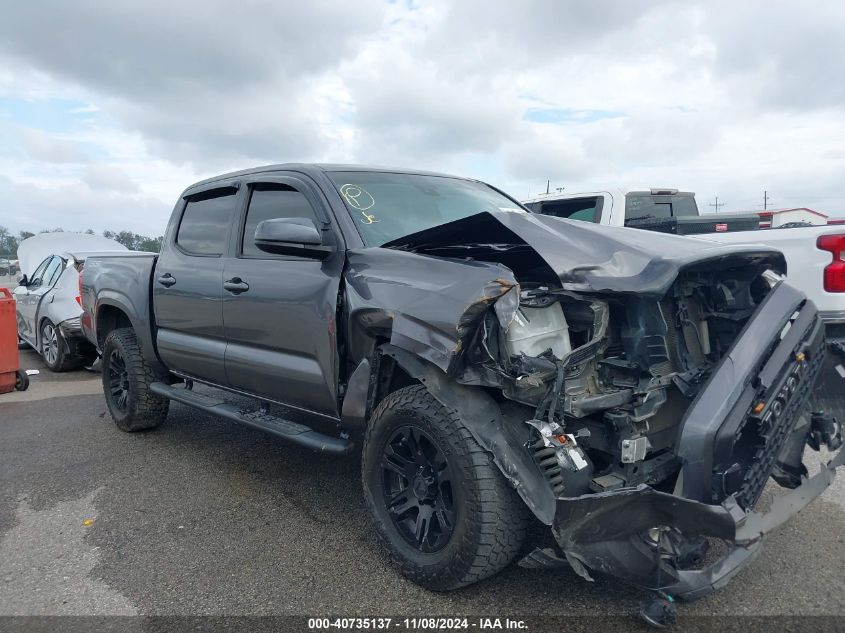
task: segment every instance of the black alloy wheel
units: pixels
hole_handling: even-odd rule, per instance
[[[365,500],[372,515],[375,527],[389,556],[401,573],[423,587],[437,591],[447,591],[483,580],[504,568],[518,555],[526,538],[529,523],[528,508],[494,463],[492,455],[480,446],[457,412],[443,405],[421,384],[399,388],[383,398],[369,419],[363,442],[362,479]]]
[[[169,400],[152,392],[151,385],[156,382],[168,382],[168,375],[160,369],[146,362],[134,331],[130,328],[120,328],[110,332],[106,337],[103,345],[102,366],[101,370],[103,390],[107,406],[117,427],[126,432],[133,432],[156,428],[166,418],[169,407]]]
[[[113,409],[121,413],[125,413],[128,409],[129,391],[130,393],[129,374],[125,360],[119,349],[113,348],[108,358],[107,369],[107,376],[109,389],[107,393]]]
[[[455,523],[454,497],[452,487],[452,472],[444,453],[434,440],[419,427],[408,425],[395,430],[383,448],[381,460],[383,483],[383,499],[395,527],[407,543],[421,552],[429,553],[441,550],[449,541],[454,531]]]

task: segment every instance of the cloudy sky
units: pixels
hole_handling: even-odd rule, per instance
[[[594,2],[386,1],[380,0],[284,2],[197,0],[144,1],[45,0],[7,4],[0,26],[0,223],[15,231],[62,227],[66,230],[126,229],[160,235],[179,192],[192,181],[231,169],[285,161],[362,162],[432,169],[485,179],[522,198],[545,189],[546,181],[570,191],[612,187],[671,186],[695,191],[704,210],[718,195],[725,211],[758,209],[766,189],[775,207],[806,206],[845,216],[845,2],[641,2],[633,0]]]

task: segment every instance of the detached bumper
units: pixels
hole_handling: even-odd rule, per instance
[[[647,589],[662,591],[681,599],[693,600],[720,588],[754,558],[767,535],[803,509],[832,483],[836,469],[845,464],[844,448],[815,475],[807,479],[797,488],[777,498],[766,513],[744,512],[731,497],[720,505],[710,505],[657,491],[645,485],[582,497],[558,499],[553,532],[567,559],[581,575],[589,575],[588,569],[610,574]],[[681,569],[672,555],[667,528],[673,528],[686,538],[699,536],[716,538],[731,544],[729,551],[712,564],[700,569]]]

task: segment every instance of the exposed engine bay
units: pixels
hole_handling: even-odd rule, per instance
[[[536,429],[535,456],[557,495],[574,496],[644,483],[670,491],[680,464],[672,451],[677,439],[679,420],[770,287],[759,268],[684,272],[661,300],[636,296],[592,297],[535,283],[520,286],[519,307],[505,330],[491,313],[486,316],[476,357],[466,359],[470,368],[475,361],[490,383],[498,380],[505,398],[534,408],[528,423]]]

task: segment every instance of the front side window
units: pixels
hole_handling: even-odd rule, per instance
[[[176,239],[176,243],[189,254],[202,255],[222,255],[225,249],[229,227],[235,207],[236,189],[226,188],[198,194],[189,198],[180,223]]]
[[[279,218],[305,218],[313,220],[318,229],[321,223],[318,219],[311,205],[303,194],[290,186],[272,183],[262,183],[252,187],[245,225],[241,237],[241,253],[248,257],[272,257],[256,247],[254,241],[256,227],[261,221]]]
[[[504,211],[525,212],[518,203],[485,184],[449,177],[379,172],[330,172],[330,176],[367,245],[378,246],[407,235],[486,211]]]

